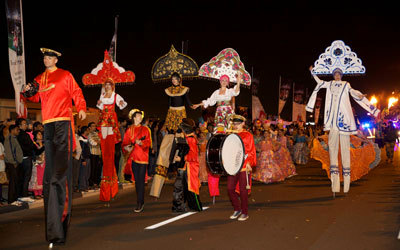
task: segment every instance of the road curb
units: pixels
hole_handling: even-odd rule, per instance
[[[2,207],[0,207],[0,215],[4,214],[8,214],[13,212],[22,211],[20,210],[39,208],[44,206],[44,202],[42,198],[41,200],[35,200],[34,202],[30,203],[26,202],[22,202],[22,206],[14,206],[10,205]],[[98,196],[100,192],[100,188],[95,190],[90,190],[87,192],[73,193],[73,200],[77,199],[93,197],[94,196]],[[124,190],[135,189],[135,185],[134,182],[132,183],[120,183],[119,186],[119,190]],[[174,183],[174,180],[166,180],[164,184],[169,185]],[[145,185],[151,185],[152,181],[150,179],[149,182]]]

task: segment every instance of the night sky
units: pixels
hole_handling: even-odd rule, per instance
[[[169,83],[152,83],[150,73],[153,63],[161,56],[167,53],[173,44],[179,52],[183,41],[188,41],[188,55],[196,61],[199,67],[225,48],[231,47],[237,51],[248,72],[253,68],[254,76],[260,79],[259,96],[268,114],[277,114],[279,76],[293,79],[297,84],[305,86],[311,91],[315,86],[315,82],[310,76],[308,68],[334,40],[343,40],[362,60],[367,72],[364,76],[344,77],[353,87],[368,95],[375,94],[389,95],[394,90],[399,90],[398,75],[400,68],[400,22],[394,6],[378,6],[379,2],[369,6],[362,2],[349,4],[345,2],[299,1],[293,4],[288,1],[112,1],[107,4],[100,4],[100,1],[22,1],[25,38],[25,53],[27,82],[44,70],[39,47],[47,47],[59,51],[63,54],[57,66],[70,71],[82,88],[88,107],[94,107],[100,93],[100,88],[83,88],[81,78],[103,60],[104,50],[109,48],[114,31],[114,16],[119,15],[117,55],[117,63],[127,70],[132,70],[136,75],[136,85],[117,87],[117,91],[128,103],[127,113],[133,106],[142,109],[148,114],[164,118],[167,111],[167,98],[163,90]],[[7,33],[4,1],[0,6],[1,20],[0,80],[1,84],[0,98],[10,98],[14,93],[8,66]],[[193,103],[197,103],[206,98],[220,85],[216,82],[202,79],[183,82],[190,88],[190,97]],[[250,90],[243,88],[237,100],[238,105],[250,106]],[[200,111],[189,111],[189,115],[193,118],[200,116]],[[288,104],[283,111],[287,115],[291,112]]]

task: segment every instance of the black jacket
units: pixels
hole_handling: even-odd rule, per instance
[[[20,132],[17,138],[18,141],[22,149],[24,158],[25,157],[33,157],[35,152],[35,149],[37,149],[28,133],[26,131],[20,130]]]

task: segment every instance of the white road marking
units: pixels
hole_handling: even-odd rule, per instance
[[[170,223],[186,217],[191,215],[194,214],[199,213],[197,212],[188,212],[183,214],[182,214],[178,216],[172,218],[161,222],[147,227],[146,226],[145,230],[152,230]],[[209,208],[210,207],[203,207],[203,210],[205,210]]]

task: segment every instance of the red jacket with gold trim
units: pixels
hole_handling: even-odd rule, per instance
[[[150,128],[141,125],[137,126],[132,125],[126,130],[122,144],[123,151],[126,152],[125,147],[133,143],[134,145],[128,159],[128,165],[132,160],[136,163],[143,164],[148,164],[149,158],[149,150],[152,144]],[[142,140],[142,145],[135,144],[136,140]]]
[[[245,130],[242,131],[237,134],[241,137],[241,138],[244,144],[245,150],[245,156],[247,153],[247,157],[243,164],[242,169],[241,171],[245,171],[246,165],[248,163],[250,163],[251,168],[252,167],[256,166],[257,161],[256,158],[256,152],[254,140],[253,135],[249,132]]]
[[[41,102],[42,110],[42,119],[44,124],[52,122],[72,119],[72,103],[71,99],[73,100],[78,112],[82,110],[86,112],[86,103],[81,89],[70,72],[62,69],[57,68],[57,69],[51,72],[47,70],[34,79],[39,83],[39,90],[37,94],[27,99],[33,102]]]

